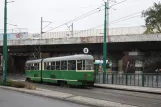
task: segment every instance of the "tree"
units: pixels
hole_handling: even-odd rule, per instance
[[[146,27],[147,28],[145,32],[143,32],[147,34],[154,33],[161,33],[161,4],[159,1],[158,4],[156,3],[155,2],[153,6],[149,8],[145,11],[142,12],[142,17],[145,17],[145,21]]]

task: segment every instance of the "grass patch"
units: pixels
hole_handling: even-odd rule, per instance
[[[22,82],[17,81],[7,80],[6,82],[6,86],[14,87],[19,88],[24,88],[32,90],[35,90],[36,88],[36,86],[30,83]],[[2,79],[0,77],[0,85],[2,85]]]

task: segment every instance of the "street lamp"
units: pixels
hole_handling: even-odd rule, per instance
[[[7,2],[7,0],[5,0],[4,5],[4,28],[3,41],[3,72],[2,85],[6,86],[4,85],[6,85],[6,80],[7,66],[7,50],[8,52],[7,47],[7,3],[15,2],[13,1]]]

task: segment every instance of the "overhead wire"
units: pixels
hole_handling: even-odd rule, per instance
[[[109,8],[110,8],[116,5],[126,2],[128,0],[125,0],[121,1],[110,6]]]
[[[61,24],[61,25],[51,29],[47,31],[46,32],[46,33],[50,31],[58,28],[62,26],[67,25],[67,24],[81,19],[96,13],[105,9],[101,9],[104,5],[101,5],[101,6],[96,9],[95,9],[84,14],[80,16],[75,18],[76,19],[73,19],[63,24]],[[140,13],[141,12],[136,12],[138,13],[134,13],[130,15],[124,17],[114,20],[108,23],[110,24],[119,23],[117,22],[123,21],[134,18],[140,16],[140,15],[135,16],[134,17],[133,15]],[[84,32],[92,29],[99,28],[103,26],[104,26],[104,24],[100,24],[102,25],[99,25],[95,27],[85,30],[72,34],[74,35],[78,33]],[[110,6],[108,9],[112,8],[112,7],[127,1],[128,0],[125,0],[121,1]],[[133,16],[132,18],[129,16]],[[93,12],[95,13],[90,13]],[[126,18],[128,19],[123,19]],[[100,9],[99,11],[98,9],[99,9]]]
[[[66,24],[69,24],[70,23],[81,19],[94,14],[99,12],[103,10],[101,9],[103,6],[102,4],[101,6],[86,13],[75,18],[60,25],[51,29],[46,31],[46,33],[53,30],[63,26]]]
[[[104,5],[101,5],[100,7],[96,8],[97,9],[92,10],[80,16],[75,18],[65,23],[61,24],[61,25],[59,25],[60,26],[55,27],[46,31],[45,33],[52,31],[53,30],[63,26],[67,24],[76,21],[99,12],[102,11],[102,9],[100,9],[101,7],[103,7]],[[110,8],[116,5],[120,4],[128,0],[123,0],[123,1],[116,3],[111,6],[110,6]],[[96,11],[97,12],[91,13],[91,12]],[[98,10],[99,8],[100,10]],[[103,0],[105,2],[105,1]],[[110,0],[111,1],[111,0]],[[96,10],[97,10],[97,11]],[[90,14],[89,13],[90,13]]]
[[[123,21],[131,19],[142,15],[136,15],[142,12],[141,11],[139,12],[138,12],[131,14],[127,16],[125,16],[121,18],[114,20],[110,22],[109,23],[109,24],[113,24]],[[79,33],[85,32],[93,29],[99,28],[104,26],[104,24],[102,24],[97,26],[96,26],[89,29],[78,32],[77,32],[72,35],[75,35]],[[135,15],[137,16],[132,16]],[[107,22],[107,24],[108,24],[108,23]]]

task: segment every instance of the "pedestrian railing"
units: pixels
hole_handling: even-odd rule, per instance
[[[149,73],[137,74],[133,73],[115,74],[108,74],[104,75],[103,73],[98,73],[96,76],[95,83],[106,84],[113,84],[120,85],[135,86],[150,87],[154,87],[158,88],[160,87],[161,89],[161,74]]]

